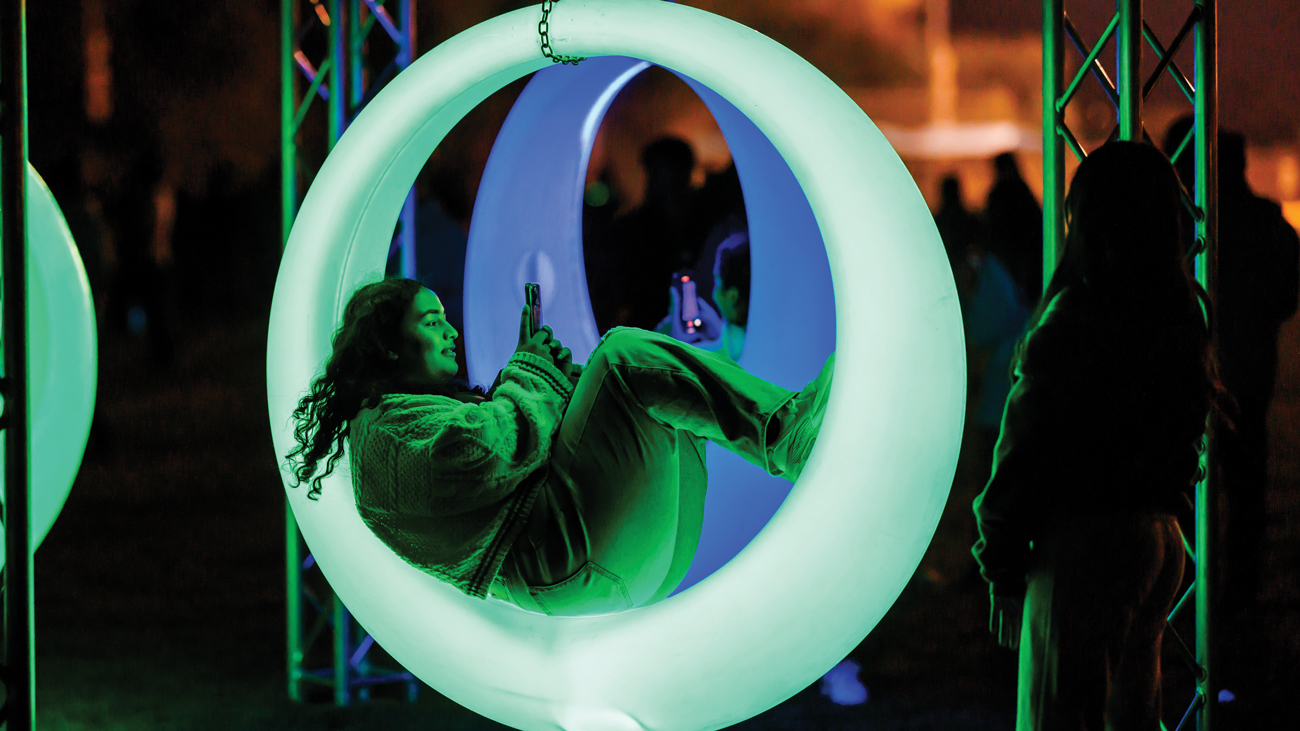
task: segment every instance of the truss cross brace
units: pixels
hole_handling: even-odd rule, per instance
[[[1194,189],[1183,198],[1195,221],[1197,239],[1196,276],[1215,301],[1218,227],[1217,184],[1217,10],[1215,0],[1193,0],[1187,18],[1167,50],[1143,18],[1142,0],[1116,0],[1116,11],[1095,46],[1088,46],[1065,13],[1064,0],[1043,0],[1043,195],[1044,287],[1049,283],[1065,244],[1064,204],[1066,181],[1064,150],[1068,147],[1079,161],[1087,156],[1087,145],[1067,125],[1065,111],[1086,75],[1092,74],[1116,109],[1116,127],[1108,139],[1149,140],[1142,124],[1143,100],[1166,72],[1193,105],[1194,127],[1172,156],[1176,160],[1190,149],[1196,160]],[[1189,648],[1170,626],[1169,638],[1180,649],[1198,682],[1193,699],[1176,728],[1184,729],[1194,722],[1197,731],[1210,731],[1217,688],[1212,653],[1213,592],[1211,567],[1218,551],[1212,540],[1216,530],[1214,508],[1219,487],[1213,465],[1215,446],[1211,440],[1207,450],[1207,477],[1196,487],[1195,550],[1187,549],[1195,571],[1195,581],[1168,617],[1171,624],[1191,599],[1195,602],[1195,642]],[[1189,36],[1194,38],[1194,83],[1181,71],[1174,58]],[[1067,36],[1083,60],[1068,86],[1064,85],[1064,49]],[[1113,35],[1116,39],[1115,80],[1113,84],[1098,57]],[[1141,73],[1141,42],[1145,40],[1156,54],[1157,64],[1144,83]]]
[[[410,64],[415,54],[414,0],[281,0],[282,160],[282,241],[287,241],[304,191],[313,173],[310,162],[320,163],[351,121],[386,82]],[[368,700],[372,686],[405,684],[407,700],[414,701],[420,684],[409,672],[373,666],[368,657],[374,641],[358,627],[338,597],[328,588],[306,547],[286,501],[286,574],[288,695],[293,701],[303,700],[306,685],[330,686],[337,706]],[[408,195],[399,218],[400,226],[394,245],[400,250],[403,276],[414,275],[415,202],[413,192]],[[325,107],[324,119],[311,113],[318,99]],[[310,663],[331,655],[332,662],[311,668]],[[382,30],[381,43],[372,43],[372,31]],[[324,149],[309,150],[313,139],[323,142]],[[372,48],[392,49],[384,57]]]

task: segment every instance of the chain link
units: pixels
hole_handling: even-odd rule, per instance
[[[555,54],[549,38],[549,16],[554,6],[560,0],[542,0],[542,16],[537,28],[540,36],[542,54],[554,63],[575,65],[586,59],[584,57]]]

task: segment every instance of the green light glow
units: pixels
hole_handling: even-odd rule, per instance
[[[837,308],[837,375],[820,438],[798,485],[764,531],[735,559],[698,585],[655,605],[614,615],[562,619],[531,614],[502,602],[473,600],[404,563],[367,530],[356,513],[347,464],[326,481],[320,503],[306,501],[305,490],[286,490],[298,524],[328,580],[361,624],[403,665],[451,699],[506,725],[535,730],[716,729],[742,721],[794,695],[832,667],[874,627],[914,572],[937,523],[956,464],[965,394],[962,330],[955,286],[929,211],[907,170],[872,122],[834,83],[788,49],[744,26],[693,8],[650,0],[565,0],[551,13],[550,34],[557,53],[587,56],[626,55],[672,68],[714,89],[748,115],[782,153],[807,195],[827,245]],[[441,44],[400,75],[365,108],[329,156],[306,197],[286,248],[275,292],[268,344],[268,399],[276,450],[282,456],[293,447],[290,413],[329,351],[329,341],[347,298],[358,285],[381,274],[395,218],[419,169],[448,130],[472,108],[500,87],[548,64],[538,51],[536,8],[525,8],[487,21]]]
[[[73,238],[54,198],[34,169],[27,167],[28,282],[28,349],[31,489],[31,537],[33,550],[40,545],[61,511],[77,473],[89,433],[94,406],[97,372],[97,344],[94,311],[87,277]],[[0,564],[4,555],[4,542],[0,539]],[[0,475],[3,475],[3,453],[0,449]]]

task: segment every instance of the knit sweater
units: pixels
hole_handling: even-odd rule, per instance
[[[528,353],[514,353],[487,400],[467,403],[442,395],[388,394],[375,407],[363,409],[350,424],[349,455],[358,510],[367,527],[407,562],[475,597],[484,598],[529,513],[545,474],[554,438],[574,387],[547,359]]]

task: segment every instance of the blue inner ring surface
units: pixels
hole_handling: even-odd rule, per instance
[[[650,64],[624,56],[590,58],[577,66],[553,66],[537,72],[516,101],[496,139],[480,183],[470,228],[464,280],[465,346],[471,383],[490,384],[516,347],[524,282],[541,283],[545,321],[573,352],[575,361],[585,362],[599,340],[588,294],[582,244],[582,204],[588,163],[599,125],[617,92]],[[778,151],[743,112],[704,85],[678,74],[699,95],[715,118],[732,153],[743,190],[751,243],[751,296],[745,348],[739,363],[752,373],[795,391],[814,378],[835,346],[835,308],[829,264],[819,227],[801,187]],[[709,479],[702,536],[693,562],[678,592],[698,582],[736,556],[769,521],[792,486],[710,442],[707,448]]]

